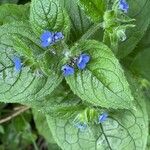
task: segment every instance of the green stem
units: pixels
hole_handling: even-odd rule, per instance
[[[83,40],[89,39],[94,33],[95,35],[95,31],[96,33],[98,29],[103,28],[103,23],[101,23],[103,22],[92,25],[89,29],[77,42]],[[65,58],[68,59],[69,59],[70,56],[71,58],[71,53],[69,49],[67,44],[64,42],[62,43],[63,47],[63,55],[65,55]]]
[[[95,35],[95,33],[99,28],[103,28],[103,23],[100,23],[92,25],[90,29],[80,38],[80,40],[84,40],[89,39],[94,33]]]

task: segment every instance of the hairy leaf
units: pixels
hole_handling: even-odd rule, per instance
[[[7,24],[5,23],[10,23],[14,21],[20,21],[27,20],[29,16],[29,4],[24,5],[8,4],[4,4],[6,5],[1,5],[0,8],[0,25]]]
[[[106,9],[106,0],[79,0],[79,2],[81,6],[89,17],[94,21],[92,22],[98,22],[102,20],[103,18],[104,12]]]
[[[105,45],[96,41],[92,40],[83,41],[72,48],[73,53],[80,53],[82,52],[90,55],[91,56],[91,60],[88,65],[86,69],[82,71],[76,70],[76,71],[75,75],[67,77],[66,78],[67,82],[71,88],[74,93],[76,94],[83,100],[98,106],[109,108],[129,108],[133,107],[132,104],[133,98],[130,90],[129,85],[126,79],[123,71],[118,61],[115,57],[111,50]]]
[[[69,18],[66,12],[61,7],[58,1],[59,0],[32,0],[31,5],[30,15],[30,19],[31,25],[33,29],[38,35],[42,34],[44,30],[55,31],[60,31],[64,33],[66,35],[68,32],[70,27]]]
[[[47,114],[52,116],[55,117],[63,118],[70,117],[75,114],[82,109],[86,107],[81,103],[81,99],[76,96],[69,90],[60,84],[51,94],[47,95],[43,98],[37,101],[37,100],[30,102],[26,103],[26,105],[28,105],[37,110],[43,114]]]
[[[73,0],[59,0],[60,3],[62,7],[66,9],[69,15],[71,22],[71,32],[69,36],[70,36],[69,39],[72,40],[68,42],[73,42],[80,38],[89,28],[91,26],[91,22],[90,21],[86,16],[85,14],[81,9],[78,4],[78,1],[77,0],[71,1]]]
[[[66,9],[69,15],[71,22],[71,31],[68,39],[68,43],[71,44],[80,39],[87,31],[91,29],[93,24],[90,20],[85,14],[85,13],[81,8],[78,3],[78,0],[59,0],[60,4]],[[100,29],[94,34],[92,34],[94,35],[89,37],[91,38],[95,38],[93,39],[100,40],[101,42],[103,34],[103,33],[102,29]]]
[[[37,100],[37,101],[53,91],[62,80],[62,77],[58,74],[55,73],[55,71],[49,76],[43,75],[45,74],[40,75],[35,71],[30,68],[24,61],[24,57],[20,56],[15,50],[13,47],[13,43],[12,36],[19,35],[22,39],[26,39],[31,42],[29,46],[29,47],[31,51],[36,47],[40,49],[39,47],[38,40],[32,32],[31,28],[25,23],[21,23],[17,22],[15,23],[9,24],[2,26],[1,25],[0,32],[0,50],[1,48],[0,55],[0,101],[5,102],[13,102],[23,103],[30,102],[33,100]],[[22,63],[22,68],[19,72],[15,71],[14,66],[13,60],[14,56],[19,56],[21,57]]]
[[[134,0],[130,0],[128,1],[129,5],[129,16],[132,18],[136,19],[136,27],[131,30],[130,28],[128,32],[127,33],[127,40],[119,44],[119,48],[118,57],[122,58],[126,56],[127,55],[132,52],[132,51],[136,46],[143,36],[148,27],[150,20],[150,18],[146,16],[148,16],[150,12],[150,1],[148,0],[138,0],[132,1]]]
[[[64,150],[76,150],[74,149],[83,150],[96,150],[94,149],[101,150],[111,150],[115,149],[122,150],[122,149],[127,150],[132,149],[141,150],[145,150],[146,146],[148,131],[147,125],[148,126],[147,114],[143,97],[137,89],[134,90],[136,91],[135,95],[136,103],[136,110],[125,110],[114,112],[112,112],[109,116],[107,120],[101,124],[90,125],[83,131],[78,130],[80,129],[75,128],[73,124],[71,119],[69,120],[54,118],[47,116],[47,120],[50,128],[54,137],[54,138],[60,147]]]

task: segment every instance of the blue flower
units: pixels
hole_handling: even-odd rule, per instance
[[[85,123],[79,123],[75,124],[75,127],[79,129],[81,131],[85,131],[86,127],[87,129],[87,124]]]
[[[86,66],[87,64],[90,60],[90,56],[87,54],[81,54],[78,59],[77,61],[77,65],[78,69],[83,70]]]
[[[119,3],[119,9],[120,9],[126,13],[128,12],[129,6],[127,2],[125,1],[127,0],[120,0]]]
[[[40,40],[41,38],[41,43],[42,47],[47,47],[53,44],[54,42],[54,33],[47,31],[46,31],[41,35]]]
[[[98,119],[98,123],[101,123],[107,120],[108,116],[108,113],[105,112],[101,114]]]
[[[22,66],[21,61],[21,59],[20,58],[15,56],[13,59],[14,66],[16,71],[18,72],[21,71]]]
[[[57,32],[54,34],[54,38],[55,42],[56,42],[64,38],[64,34],[63,36],[62,32]]]
[[[69,65],[67,65],[67,64],[63,66],[61,70],[63,71],[63,75],[66,76],[73,75],[74,73],[74,68]]]

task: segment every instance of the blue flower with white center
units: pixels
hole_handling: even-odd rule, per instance
[[[119,3],[119,9],[120,9],[126,13],[128,12],[129,6],[127,2],[125,1],[127,0],[120,0]]]
[[[65,65],[60,69],[63,71],[63,75],[66,76],[73,75],[74,73],[74,68],[67,64]]]
[[[107,120],[108,116],[108,113],[105,112],[101,114],[98,119],[98,123],[102,123]]]
[[[22,66],[21,59],[19,57],[15,56],[13,59],[14,66],[16,71],[18,72],[21,71]]]
[[[62,33],[62,32],[56,32],[54,35],[54,41],[57,42],[65,37],[64,36]]]
[[[77,61],[77,65],[78,69],[82,70],[85,69],[85,68],[87,64],[90,60],[90,56],[87,54],[81,54],[78,59]]]
[[[79,130],[83,132],[84,131],[86,130],[87,126],[87,124],[85,123],[78,123],[74,125],[76,126],[75,127],[79,129]]]
[[[49,46],[53,44],[54,42],[54,33],[47,31],[46,31],[41,35],[40,40],[41,38],[41,46],[44,47],[44,48]]]

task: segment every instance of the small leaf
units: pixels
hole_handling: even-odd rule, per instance
[[[79,0],[80,5],[84,10],[89,17],[94,21],[92,22],[100,22],[103,18],[104,13],[106,9],[106,0]]]
[[[37,35],[41,35],[45,30],[61,32],[65,35],[67,35],[69,30],[70,26],[69,18],[66,12],[61,8],[59,3],[58,0],[32,0],[31,5],[30,15],[30,19],[31,25],[33,29]]]
[[[86,69],[82,71],[77,70],[75,75],[73,76],[66,77],[67,82],[71,88],[73,92],[77,95],[83,100],[98,106],[109,108],[124,108],[126,109],[134,107],[132,105],[133,98],[130,90],[129,85],[126,79],[123,71],[117,59],[112,52],[107,46],[103,44],[93,40],[88,40],[90,41],[83,41],[72,48],[73,53],[75,54],[83,52],[91,56],[91,61],[87,65],[87,69]]]
[[[89,149],[93,150],[97,149],[98,150],[103,150],[105,149],[110,150],[115,149],[120,150],[124,149],[125,150],[129,150],[133,149],[140,150],[145,150],[146,146],[148,131],[148,121],[146,109],[143,97],[137,89],[134,90],[136,91],[135,95],[136,103],[136,110],[123,110],[115,112],[112,112],[108,117],[106,121],[100,124],[89,125],[84,131],[80,131],[80,130],[76,128],[72,122],[72,119],[63,119],[53,118],[49,116],[47,116],[47,120],[50,128],[52,132],[54,138],[60,147],[64,150],[76,149],[79,150],[85,150]]]

